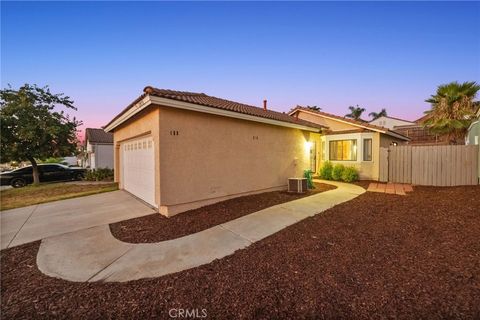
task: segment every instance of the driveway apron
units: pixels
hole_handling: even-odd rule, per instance
[[[155,211],[125,191],[115,191],[105,193],[36,205],[0,212],[1,236],[1,249],[8,248],[62,234],[102,225],[106,225],[124,220],[151,214]]]

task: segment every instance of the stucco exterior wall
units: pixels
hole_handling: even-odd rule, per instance
[[[384,134],[380,134],[380,146],[386,148],[387,148],[395,142],[399,145],[406,144],[406,141],[395,138]]]
[[[315,115],[308,113],[304,112],[301,110],[297,110],[298,118],[301,119],[322,125],[329,127],[331,131],[338,131],[349,130],[358,129],[358,127],[352,125],[347,123],[339,122],[341,121],[332,120]]]
[[[159,138],[160,124],[160,111],[158,107],[150,107],[150,108],[134,116],[114,130],[114,169],[115,181],[119,183],[119,188],[123,190],[123,183],[121,178],[120,147],[120,143],[143,136],[151,136],[154,142],[155,162],[155,197],[157,206],[161,203],[160,194],[160,142]]]
[[[346,166],[352,166],[358,169],[360,179],[374,180],[378,180],[379,174],[379,155],[380,133],[376,132],[364,132],[360,133],[336,134],[322,136],[321,138],[324,143],[324,150],[321,150],[323,156],[321,162],[329,161],[333,164],[342,164]],[[352,161],[346,161],[330,160],[330,152],[329,147],[330,141],[334,141],[336,140],[357,140],[357,159]],[[372,139],[372,161],[363,161],[363,147],[364,139]]]
[[[480,118],[473,122],[468,131],[466,139],[466,144],[471,145],[476,145],[480,144]],[[480,160],[478,162],[478,177],[480,180]],[[480,159],[480,148],[479,149],[479,155],[478,159]]]
[[[254,122],[165,107],[160,107],[160,130],[161,152],[160,162],[161,194],[160,213],[170,216],[183,211],[242,195],[286,188],[288,178],[303,176],[303,170],[310,167],[310,152],[307,141],[316,143],[318,152],[320,135],[299,130]]]
[[[408,121],[386,117],[381,117],[377,119],[370,122],[370,124],[384,127],[389,129],[393,129],[396,126],[410,125],[414,125],[416,123]]]

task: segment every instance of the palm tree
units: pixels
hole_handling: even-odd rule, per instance
[[[351,106],[349,106],[350,113],[345,115],[345,117],[351,118],[355,120],[362,121],[363,121],[361,118],[362,113],[366,111],[366,109],[364,108],[359,107],[358,103],[356,106],[357,107]]]
[[[384,116],[387,116],[387,112],[385,108],[382,108],[380,112],[376,113],[378,112],[373,112],[369,113],[369,116],[372,117],[372,121]]]
[[[472,81],[463,83],[453,82],[438,86],[436,94],[424,101],[431,103],[432,109],[425,112],[428,116],[423,125],[433,133],[447,136],[450,143],[454,144],[459,140],[463,139],[468,128],[474,117],[476,103],[474,100],[480,87],[477,83]]]
[[[307,108],[315,111],[320,111],[322,108],[315,105],[316,106],[308,106],[307,104]]]

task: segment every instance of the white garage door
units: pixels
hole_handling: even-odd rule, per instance
[[[123,185],[124,189],[151,205],[157,207],[155,200],[155,176],[154,153],[154,145],[152,137],[146,137],[121,143],[121,162]]]

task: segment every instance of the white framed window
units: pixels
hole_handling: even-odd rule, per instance
[[[366,139],[363,139],[363,161],[372,161],[372,139],[370,138]]]

